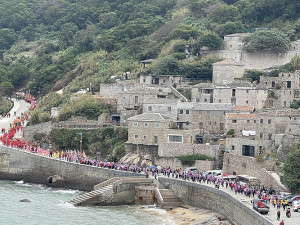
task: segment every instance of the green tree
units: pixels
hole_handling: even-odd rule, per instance
[[[14,87],[11,82],[7,81],[3,81],[0,85],[0,91],[1,95],[9,96],[13,94]]]
[[[150,72],[154,74],[165,75],[172,75],[179,74],[180,72],[180,64],[177,59],[176,59],[172,56],[165,56],[157,61],[151,69],[151,71]]]
[[[281,177],[281,181],[289,187],[292,191],[293,192],[300,192],[300,166],[299,168],[300,160],[300,144],[298,143],[291,148],[290,152],[287,157],[286,161],[284,165],[283,172],[283,176]]]
[[[275,29],[271,29],[273,30],[265,30],[257,31],[245,37],[243,41],[244,41],[244,50],[249,51],[247,52],[262,51],[286,51],[288,47],[289,41],[287,35],[280,31]]]
[[[223,43],[223,40],[216,34],[212,33],[208,33],[201,37],[200,42],[200,46],[204,46],[209,48],[212,49],[217,49],[221,47]]]
[[[290,62],[291,65],[294,71],[296,70],[300,70],[300,56],[299,55],[295,55],[294,58],[293,56]]]

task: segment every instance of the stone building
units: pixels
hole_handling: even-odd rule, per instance
[[[224,103],[208,103],[186,102],[182,102],[178,104],[178,119],[179,129],[200,129],[201,133],[206,132],[217,134],[223,134],[225,131],[225,114],[233,110],[233,105]]]
[[[201,83],[194,85],[191,89],[191,100],[192,102],[207,103],[213,103],[213,99],[214,85],[211,83]]]
[[[177,105],[180,100],[175,98],[153,98],[149,99],[145,99],[143,103],[143,113],[159,113],[172,118],[177,119]]]
[[[212,83],[215,84],[219,84],[224,85],[232,83],[237,78],[242,78],[244,74],[245,70],[245,69],[244,65],[234,62],[226,60],[218,62],[217,62],[213,64],[213,76]]]
[[[251,131],[256,129],[256,116],[255,114],[245,113],[226,113],[226,116],[225,121],[226,119],[225,127],[225,131],[234,130],[234,133],[239,135],[242,134],[242,131]]]
[[[300,82],[299,80],[300,72],[299,70],[294,73],[280,73],[278,77],[273,77],[261,76],[259,86],[262,87],[266,87],[268,90],[268,97],[266,103],[266,107],[271,108],[284,108],[288,107],[289,108],[291,104],[294,99],[299,100],[300,100]]]
[[[196,143],[196,137],[199,133],[199,129],[187,130],[183,130],[177,129],[177,121],[172,118],[166,116],[158,113],[145,113],[132,117],[128,119],[128,143],[134,144],[151,145],[158,145],[164,143]]]
[[[160,75],[148,74],[146,75],[140,75],[140,84],[147,85],[158,85],[175,86],[183,81],[182,80],[182,76],[180,75]]]
[[[155,88],[139,87],[138,88],[130,89],[130,90],[119,93],[117,103],[117,111],[119,114],[121,110],[130,110],[134,109],[137,110],[142,107],[142,105],[145,99],[154,98],[165,98],[169,94],[166,92],[164,92]]]
[[[300,120],[300,114],[299,110],[289,109],[266,109],[260,111],[256,113],[255,119],[256,123],[255,132],[255,136],[251,135],[246,136],[241,133],[232,138],[231,137],[226,139],[226,147],[228,151],[237,155],[251,156],[255,156],[261,153],[266,152],[276,152],[276,153],[280,150],[283,143],[283,137],[289,135],[287,134],[293,131],[289,128],[296,121]]]

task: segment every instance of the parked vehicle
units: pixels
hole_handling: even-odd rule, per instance
[[[292,204],[292,208],[294,212],[298,212],[298,211],[300,208],[300,201],[293,201]]]
[[[246,175],[238,175],[237,180],[241,183],[239,184],[245,185],[249,187],[259,188],[260,186],[260,180],[258,178]]]
[[[289,206],[290,204],[291,206],[294,201],[299,201],[300,197],[299,195],[295,195],[297,196],[290,196],[287,198]]]
[[[262,214],[266,214],[270,211],[269,206],[268,206],[266,201],[261,199],[255,199],[252,201],[253,207],[253,209],[257,211]]]
[[[223,174],[223,171],[221,170],[211,170],[209,171],[205,171],[204,174],[207,175],[220,176],[220,178]]]
[[[199,171],[197,167],[189,167],[185,169],[184,172],[186,173],[190,173],[191,172],[192,173],[197,172],[195,173],[199,173]]]

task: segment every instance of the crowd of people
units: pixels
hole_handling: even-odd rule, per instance
[[[156,180],[160,176],[164,176],[171,177],[175,179],[181,179],[189,181],[209,184],[213,184],[215,188],[223,187],[232,191],[236,194],[242,194],[250,198],[252,196],[264,200],[269,205],[273,204],[274,208],[277,207],[277,219],[280,220],[280,208],[287,209],[287,216],[291,215],[287,200],[275,194],[274,190],[270,188],[265,188],[264,186],[258,187],[253,187],[243,184],[236,180],[232,180],[221,177],[193,171],[185,171],[181,168],[172,170],[170,167],[144,167],[144,168],[134,165],[118,163],[119,162],[110,162],[106,160],[99,160],[86,156],[85,151],[81,152],[77,150],[70,150],[62,151],[45,149],[40,147],[34,143],[27,142],[22,138],[14,138],[15,134],[23,129],[24,123],[29,119],[29,113],[22,113],[21,116],[16,118],[8,130],[2,127],[2,137],[1,135],[0,140],[6,147],[17,148],[26,151],[44,156],[66,161],[104,168],[111,169],[141,173],[145,173],[146,177],[150,177],[150,173]],[[31,103],[30,111],[34,109],[36,105],[36,101],[26,100]],[[5,116],[10,117],[10,112]],[[280,224],[280,225],[284,224],[283,219]]]

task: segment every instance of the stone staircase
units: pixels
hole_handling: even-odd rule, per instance
[[[102,202],[106,200],[112,195],[113,191],[113,184],[109,184],[96,190],[91,191],[81,195],[67,202],[75,206],[90,205],[95,205],[100,202]],[[97,199],[94,204],[93,203],[95,198]],[[100,199],[102,200],[99,200]]]
[[[185,205],[183,201],[182,203],[182,200],[178,198],[172,190],[168,189],[159,189],[160,194],[163,200],[161,207],[164,209],[173,209],[177,207],[181,207],[181,206]]]

